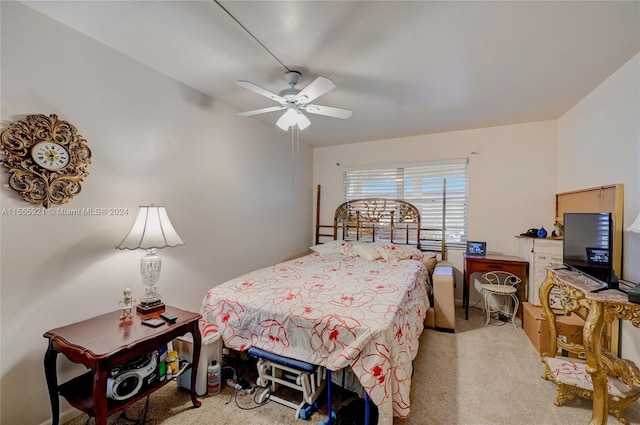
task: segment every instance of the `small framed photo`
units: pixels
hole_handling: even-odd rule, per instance
[[[474,256],[485,256],[486,254],[486,242],[474,241],[467,241],[466,252],[467,255]]]

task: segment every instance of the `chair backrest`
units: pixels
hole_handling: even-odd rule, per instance
[[[483,274],[482,277],[490,284],[496,285],[515,286],[521,282],[521,279],[517,276],[509,272],[501,271],[490,271]]]

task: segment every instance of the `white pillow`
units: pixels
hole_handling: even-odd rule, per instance
[[[423,257],[423,253],[415,247],[411,246],[399,245],[391,244],[382,245],[376,246],[377,251],[378,251],[383,259],[387,261],[397,262],[398,261],[408,259],[416,260],[420,261]]]
[[[353,249],[360,257],[369,261],[373,261],[381,257],[380,253],[376,250],[375,246],[371,244],[366,243],[364,244],[355,245]]]
[[[321,255],[336,253],[338,253],[336,248],[343,242],[340,240],[333,240],[328,242],[316,245],[310,247],[311,250]]]
[[[341,241],[341,242],[336,248],[337,252],[346,256],[353,257],[357,257],[358,255],[356,251],[355,252],[355,247],[361,244],[360,242],[354,241]]]

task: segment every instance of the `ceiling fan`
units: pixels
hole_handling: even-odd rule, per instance
[[[331,79],[320,76],[302,90],[295,88],[301,76],[299,71],[286,71],[285,78],[290,87],[282,90],[277,95],[249,81],[237,81],[237,85],[278,102],[279,106],[268,107],[239,113],[240,116],[249,116],[282,110],[286,110],[276,123],[277,126],[284,130],[297,125],[299,129],[303,130],[311,124],[310,120],[301,112],[305,112],[337,118],[346,119],[353,115],[351,110],[313,104],[308,103],[337,87]]]

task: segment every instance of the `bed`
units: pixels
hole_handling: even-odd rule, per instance
[[[359,200],[343,204],[336,210],[334,224],[334,239],[325,243],[314,245],[311,254],[251,272],[216,286],[207,292],[201,306],[203,337],[212,332],[219,332],[227,348],[242,351],[255,347],[279,355],[290,357],[335,371],[350,368],[377,407],[380,425],[393,424],[393,417],[407,417],[410,412],[410,398],[412,362],[417,353],[431,294],[429,273],[423,253],[417,248],[420,244],[420,215],[412,204],[396,200]]]

